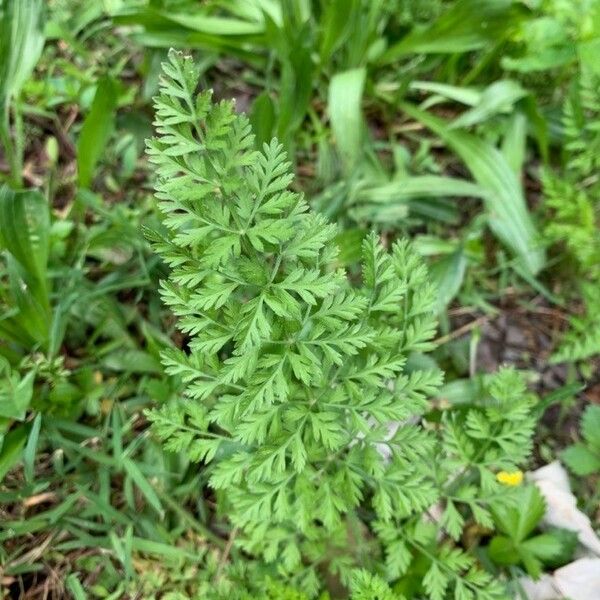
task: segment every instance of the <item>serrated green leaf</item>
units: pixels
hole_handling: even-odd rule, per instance
[[[544,514],[546,509],[544,499],[536,485],[529,485],[519,489],[516,503],[507,503],[495,502],[492,509],[493,514],[499,529],[512,539],[517,544],[523,541],[534,529],[540,521]]]
[[[452,501],[448,501],[440,522],[453,540],[458,540],[462,533],[464,524],[464,519]]]
[[[542,561],[550,560],[559,555],[562,549],[562,543],[558,538],[549,533],[546,533],[535,536],[524,541],[520,546],[530,552]]]
[[[581,431],[586,442],[600,453],[600,406],[594,405],[590,405],[586,409],[582,418],[581,425]]]
[[[436,562],[433,562],[423,579],[423,586],[432,600],[443,600],[445,596],[445,593],[449,583],[447,575],[442,571]]]
[[[582,444],[573,444],[561,452],[561,457],[571,471],[577,475],[582,476],[588,476],[600,471],[600,453],[593,452],[590,448]]]

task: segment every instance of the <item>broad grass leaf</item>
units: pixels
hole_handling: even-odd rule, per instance
[[[545,255],[540,245],[538,233],[526,205],[524,195],[518,177],[500,151],[488,143],[466,132],[451,130],[443,120],[406,103],[402,103],[402,107],[405,112],[425,125],[442,138],[463,160],[480,186],[489,193],[483,198],[487,211],[490,228],[502,243],[513,252],[527,272],[532,275],[537,274],[545,264]]]
[[[445,309],[458,293],[463,283],[467,265],[467,259],[461,247],[450,255],[440,258],[431,265],[429,270],[431,278],[435,283],[438,291],[438,298],[437,307],[440,312]]]
[[[4,0],[0,5],[0,108],[4,108],[11,98],[18,95],[24,83],[30,76],[40,56],[45,41],[44,32],[44,0]]]
[[[77,576],[78,575],[74,573],[69,574],[65,581],[66,587],[71,594],[74,600],[86,600],[87,596],[83,587]]]
[[[321,22],[322,24],[322,31],[319,51],[321,62],[324,64],[330,60],[332,54],[339,45],[347,39],[349,20],[349,15],[354,14],[358,7],[358,0],[332,0],[326,4]]]
[[[328,107],[329,115],[333,132],[338,149],[345,165],[348,170],[355,165],[360,155],[363,136],[363,129],[361,104],[366,74],[366,68],[357,68],[336,74],[332,79],[329,86]]]
[[[255,135],[255,145],[258,149],[262,149],[264,143],[268,144],[272,138],[276,120],[275,107],[274,103],[268,92],[264,91],[257,96],[252,105],[251,111],[249,116],[253,131]]]
[[[115,116],[117,105],[117,84],[111,77],[107,76],[99,81],[91,108],[83,124],[77,147],[77,159],[79,184],[83,187],[89,187],[92,182],[96,165],[103,152],[114,126]]]
[[[35,417],[29,433],[28,438],[23,454],[24,471],[25,479],[28,483],[32,483],[35,478],[35,462],[36,454],[42,421],[42,414],[38,413]],[[26,377],[30,376],[32,382],[33,380],[33,373],[31,372]]]
[[[3,185],[0,189],[0,248],[8,251],[32,279],[45,283],[49,248],[50,217],[48,204],[40,192],[33,190],[15,192]]]
[[[381,204],[388,204],[392,202],[402,201],[422,197],[432,198],[437,197],[470,197],[483,198],[489,193],[480,185],[460,179],[451,177],[431,175],[424,175],[400,178],[378,186],[370,187],[360,191],[357,197],[361,200]]]
[[[49,328],[51,319],[49,297],[47,288],[39,285],[36,280],[27,279],[26,283],[23,270],[13,258],[9,255],[7,262],[7,271],[10,293],[11,310],[6,313],[0,323],[0,333],[4,339],[9,340],[26,351],[31,351],[33,345],[40,344],[48,351]]]
[[[200,12],[192,12],[190,13],[175,13],[163,14],[165,18],[186,28],[200,32],[207,33],[217,36],[235,36],[264,34],[264,23],[229,18],[219,17],[201,14]]]
[[[0,250],[8,251],[7,269],[13,306],[16,310],[15,315],[6,315],[0,323],[0,330],[20,345],[28,337],[45,345],[47,341],[50,316],[50,304],[47,271],[49,244],[50,217],[48,204],[43,196],[35,190],[15,192],[3,185],[0,189]]]
[[[253,44],[265,45],[265,14],[269,14],[273,18],[280,18],[280,13],[259,10],[255,12],[242,10],[234,11],[234,5],[230,3],[229,10],[236,17],[230,17],[226,12],[224,16],[214,16],[205,7],[197,6],[184,11],[168,11],[150,7],[120,8],[112,12],[113,21],[118,25],[132,25],[143,28],[141,32],[132,34],[134,38],[144,46],[167,48],[174,47],[191,48],[196,47],[215,52],[225,52],[229,55],[237,56],[254,64],[262,64],[264,58],[249,50],[248,45]]]
[[[451,123],[449,127],[453,129],[464,127],[469,127],[482,122],[500,112],[512,107],[515,103],[523,98],[527,95],[527,91],[517,82],[510,80],[502,80],[494,82],[483,91],[477,104],[470,109],[463,113]]]
[[[381,62],[388,64],[407,54],[420,53],[459,53],[479,49],[492,42],[497,42],[516,21],[517,15],[511,8],[513,3],[509,0],[459,0],[435,21],[424,27],[416,27],[397,43],[391,46],[382,56]]]
[[[283,20],[283,4],[278,0],[229,0],[227,3],[227,9],[239,18],[250,20],[263,20],[266,14],[277,24],[281,24]]]
[[[356,202],[349,210],[349,214],[357,221],[367,220],[374,223],[401,224],[411,215],[453,223],[459,215],[455,204],[449,197],[468,197],[483,198],[488,192],[479,185],[462,179],[432,175],[423,176],[403,177],[378,185],[361,189],[356,195]]]
[[[277,137],[289,146],[293,134],[301,124],[305,117],[313,93],[314,67],[311,55],[312,49],[308,43],[310,33],[309,28],[305,26],[294,35],[288,36],[284,30],[277,28],[271,19],[267,18],[269,36],[279,47],[281,65],[280,92],[278,110]]]
[[[527,130],[527,120],[525,114],[519,111],[512,115],[502,142],[502,152],[508,163],[515,173],[519,174],[523,167],[525,161]]]

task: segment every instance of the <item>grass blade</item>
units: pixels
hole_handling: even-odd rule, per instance
[[[365,201],[385,204],[396,201],[405,201],[412,198],[423,197],[438,197],[461,196],[483,198],[488,192],[480,185],[460,179],[451,177],[431,175],[404,177],[376,187],[369,188],[360,192],[358,198]]]
[[[19,263],[28,274],[39,281],[45,281],[49,249],[49,239],[50,219],[48,205],[41,193],[33,190],[14,192],[4,185],[0,190],[0,248],[6,249]]]
[[[356,196],[356,203],[349,209],[349,214],[358,221],[363,220],[390,225],[403,222],[410,214],[448,222],[454,221],[458,215],[454,202],[448,199],[452,197],[467,197],[482,198],[489,193],[478,184],[456,178],[431,175],[398,178],[383,184],[361,189]]]
[[[410,33],[384,53],[380,62],[388,64],[407,54],[418,53],[459,53],[474,50],[485,46],[492,41],[497,42],[515,22],[515,17],[511,9],[512,2],[508,0],[459,0],[433,23],[426,27],[413,29]]]
[[[322,18],[322,32],[319,52],[321,62],[325,63],[330,60],[333,52],[341,43],[347,37],[349,22],[348,16],[354,14],[357,9],[357,0],[333,0],[330,2],[326,3]]]
[[[18,463],[22,456],[22,451],[26,443],[29,429],[28,424],[24,424],[10,430],[4,437],[0,450],[0,483],[4,479],[5,475]]]
[[[75,600],[87,600],[87,596],[83,587],[75,573],[71,573],[66,579],[66,586],[69,591],[72,595]]]
[[[35,304],[49,320],[50,306],[47,272],[49,249],[50,215],[48,204],[42,194],[34,190],[15,192],[3,185],[0,189],[0,249],[5,249],[21,268],[14,268],[14,282],[22,278],[27,286],[26,292],[18,286],[13,286],[13,295],[24,300],[23,306]]]
[[[516,102],[525,97],[527,93],[518,82],[510,80],[500,80],[492,84],[483,91],[477,105],[463,113],[451,123],[450,127],[454,129],[464,127],[469,127],[482,122],[494,115],[510,107]]]
[[[511,167],[515,173],[520,173],[525,163],[526,154],[527,120],[524,114],[521,111],[513,113],[502,142],[502,152]]]
[[[489,193],[483,199],[487,209],[490,228],[501,242],[514,253],[526,270],[533,275],[537,274],[545,264],[544,252],[538,241],[538,233],[527,208],[523,192],[517,175],[513,170],[502,153],[490,144],[462,131],[451,130],[444,121],[407,103],[402,103],[402,109],[409,115],[422,123],[442,138],[463,160],[480,186]]]
[[[44,33],[43,20],[44,4],[43,0],[5,0],[0,5],[0,106],[5,108],[10,98],[18,95],[24,83],[28,79],[40,56],[44,43]]]
[[[25,480],[30,483],[34,481],[34,470],[35,458],[42,420],[42,414],[38,413],[35,418],[32,425],[25,448],[23,455],[24,469]]]
[[[435,82],[423,81],[412,81],[409,86],[410,90],[415,90],[427,92],[441,96],[443,98],[449,99],[470,106],[475,106],[481,99],[481,92],[473,88],[462,86],[458,86]]]
[[[255,135],[255,143],[257,148],[262,149],[263,144],[268,143],[272,137],[276,121],[275,106],[268,92],[264,91],[256,97],[253,103],[250,115],[250,119]]]
[[[22,169],[24,138],[20,113],[17,105],[14,111],[14,139],[11,135],[10,104],[12,98],[17,98],[24,83],[29,77],[40,56],[44,43],[44,30],[43,19],[44,5],[43,0],[4,0],[0,5],[0,148],[4,148],[5,155],[10,166],[11,182],[17,188],[22,187]]]
[[[122,463],[125,470],[151,506],[162,516],[164,512],[162,505],[158,496],[136,463],[132,460],[130,458],[124,457]]]
[[[362,122],[361,103],[366,75],[366,68],[358,68],[336,74],[331,80],[329,88],[328,109],[334,136],[341,156],[347,169],[351,169],[356,163],[360,154],[363,129]]]
[[[463,249],[461,247],[451,254],[441,258],[434,262],[430,267],[430,273],[431,279],[435,282],[438,293],[437,308],[439,312],[443,311],[459,292],[463,282],[467,265],[467,260]]]
[[[100,80],[94,98],[91,109],[84,122],[77,147],[77,159],[79,184],[83,187],[89,187],[93,179],[95,166],[102,154],[109,137],[113,129],[117,104],[117,93],[116,84],[113,79],[107,76]]]

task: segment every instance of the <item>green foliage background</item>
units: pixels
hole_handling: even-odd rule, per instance
[[[597,522],[599,446],[594,433],[600,347],[599,293],[600,3],[596,0],[124,0],[0,0],[0,597],[147,598],[499,598],[519,594],[519,576],[535,576],[571,561],[576,545],[571,531],[539,529],[545,506],[534,485],[503,486],[497,472],[525,471],[560,457],[571,470],[580,505]],[[533,351],[518,349],[489,364],[490,324],[517,312],[550,333]]]

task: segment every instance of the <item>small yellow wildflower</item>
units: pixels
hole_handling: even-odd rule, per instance
[[[521,484],[523,480],[523,475],[522,471],[518,470],[513,472],[500,471],[496,476],[497,481],[505,485],[510,486],[517,486]]]

